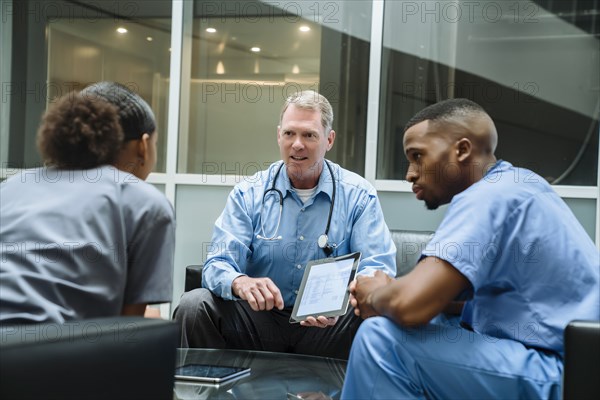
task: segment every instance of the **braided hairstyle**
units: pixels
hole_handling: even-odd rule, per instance
[[[154,115],[149,105],[138,95],[123,85],[113,82],[98,82],[87,87],[78,93],[72,93],[62,98],[47,111],[38,132],[38,148],[45,163],[59,168],[72,169],[86,169],[108,164],[114,164],[118,157],[124,142],[141,138],[144,133],[151,135],[156,131],[156,124]]]
[[[128,88],[118,83],[105,81],[92,84],[81,91],[82,95],[94,100],[102,99],[112,104],[117,107],[121,125],[123,130],[124,137],[124,141],[135,140],[140,139],[144,133],[151,135],[156,131],[156,124],[154,115],[149,105],[137,94]]]

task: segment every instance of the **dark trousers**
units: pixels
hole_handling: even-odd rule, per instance
[[[239,349],[295,353],[344,359],[348,359],[351,343],[362,320],[355,316],[352,309],[339,319],[335,325],[327,328],[305,327],[297,323],[290,323],[291,309],[264,311],[253,311],[246,301],[232,301],[224,300],[206,289],[197,289],[184,293],[173,317],[182,327],[181,347],[229,349]]]

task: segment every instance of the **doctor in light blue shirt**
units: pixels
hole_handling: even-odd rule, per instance
[[[317,259],[360,251],[362,255],[357,274],[370,276],[376,271],[381,271],[392,277],[396,274],[395,258],[396,250],[385,222],[375,189],[365,179],[324,158],[335,142],[335,132],[331,129],[334,114],[327,99],[312,91],[303,91],[289,98],[283,106],[277,136],[282,159],[236,186],[230,194],[225,209],[216,222],[210,250],[203,272],[203,288],[184,294],[174,316],[183,326],[182,347],[237,348],[271,351],[279,351],[347,358],[351,341],[361,321],[350,311],[340,318],[310,317],[299,324],[291,324],[289,320],[307,262]]]

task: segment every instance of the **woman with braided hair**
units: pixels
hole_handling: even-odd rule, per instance
[[[32,170],[25,170],[0,184],[1,244],[0,277],[0,323],[4,325],[49,322],[58,322],[116,315],[143,315],[147,304],[171,301],[174,245],[174,212],[168,201],[156,188],[144,182],[156,163],[156,123],[151,109],[141,97],[120,84],[109,82],[100,82],[60,99],[48,109],[39,128],[37,144],[45,166]]]

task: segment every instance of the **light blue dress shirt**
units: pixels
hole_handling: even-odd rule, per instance
[[[275,191],[270,191],[263,201],[264,192],[273,187],[273,179],[283,161],[279,161],[237,185],[230,194],[224,210],[215,223],[211,246],[203,273],[203,286],[224,299],[234,299],[231,289],[232,280],[243,274],[252,277],[269,277],[281,291],[286,307],[292,307],[308,261],[325,257],[325,253],[317,244],[317,238],[325,232],[333,191],[333,181],[329,169],[324,165],[314,196],[303,204],[291,184],[284,165],[274,185],[283,195],[283,206],[280,226],[277,231],[277,223],[280,211],[279,198]],[[363,178],[328,161],[335,176],[336,194],[328,237],[329,243],[335,246],[334,256],[360,251],[362,255],[357,274],[372,274],[376,270],[381,270],[393,277],[396,273],[395,257],[396,250],[387,226],[374,188]],[[269,237],[282,236],[277,240],[257,239],[257,235]],[[263,219],[264,235],[261,226],[261,214]]]

